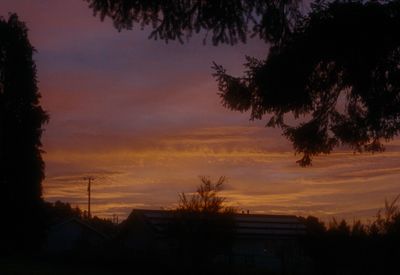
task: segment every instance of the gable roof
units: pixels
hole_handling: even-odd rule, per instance
[[[306,233],[304,224],[300,222],[299,218],[293,215],[275,215],[253,214],[234,214],[233,218],[235,222],[235,230],[237,237],[250,238],[265,238],[269,237],[274,238],[280,238],[295,237]],[[129,216],[128,219],[134,219],[139,216],[145,220],[148,225],[158,233],[162,233],[172,220],[175,212],[171,210],[156,210],[134,209]]]

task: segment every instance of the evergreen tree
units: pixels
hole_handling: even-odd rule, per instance
[[[36,51],[29,42],[26,25],[18,19],[17,14],[11,14],[8,19],[0,18],[0,183],[2,194],[0,202],[1,208],[4,212],[2,226],[1,242],[3,248],[22,250],[33,247],[40,241],[43,223],[43,207],[41,183],[44,178],[44,163],[41,155],[42,151],[41,137],[43,130],[42,125],[48,121],[48,116],[39,104],[40,94],[37,87],[36,68],[32,55]]]

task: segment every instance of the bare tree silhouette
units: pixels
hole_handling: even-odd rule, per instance
[[[218,253],[229,253],[233,241],[234,233],[234,221],[233,214],[235,210],[231,207],[227,206],[225,202],[225,198],[219,195],[225,181],[225,177],[221,177],[214,183],[209,177],[200,177],[201,183],[194,194],[188,195],[182,192],[179,196],[179,205],[175,213],[175,217],[170,229],[171,237],[175,238],[178,242],[178,258],[184,265],[185,274],[209,274],[214,259]],[[196,266],[196,271],[192,268]]]

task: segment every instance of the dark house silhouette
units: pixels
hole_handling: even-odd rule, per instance
[[[224,262],[239,266],[244,265],[258,267],[265,267],[275,271],[282,270],[283,266],[287,268],[294,265],[301,260],[302,254],[299,243],[299,239],[306,234],[305,227],[296,216],[284,215],[240,214],[234,214],[234,236],[230,253],[218,255],[214,260],[217,262]],[[175,240],[168,237],[168,228],[174,218],[174,211],[164,210],[152,210],[134,209],[127,219],[121,224],[120,233],[118,238],[120,243],[125,249],[129,250],[132,256],[137,255],[156,255],[163,257],[170,257],[174,254]]]
[[[76,251],[93,250],[99,250],[103,249],[109,240],[108,236],[107,236],[94,228],[81,219],[73,217],[52,226],[48,229],[47,238],[44,249],[48,253],[52,253],[56,254],[63,253],[71,253]]]

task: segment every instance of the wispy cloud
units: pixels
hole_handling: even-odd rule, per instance
[[[255,212],[286,213],[327,217],[337,216],[351,218],[365,218],[373,216],[382,205],[385,198],[400,192],[397,180],[400,174],[397,163],[400,152],[394,151],[377,154],[354,155],[350,152],[340,152],[316,158],[313,167],[305,168],[298,167],[295,161],[298,157],[291,152],[290,148],[258,145],[265,140],[267,145],[274,140],[265,134],[266,129],[253,126],[229,127],[221,127],[192,129],[189,134],[185,131],[168,136],[156,136],[148,141],[148,146],[116,147],[114,151],[110,147],[100,150],[83,153],[79,151],[58,152],[53,155],[49,154],[47,161],[50,165],[69,167],[75,163],[83,165],[82,173],[78,177],[84,177],[84,171],[93,171],[101,180],[93,193],[98,195],[99,214],[110,215],[112,210],[99,205],[110,203],[118,203],[140,202],[142,207],[150,208],[173,207],[176,203],[178,192],[192,192],[199,182],[198,175],[208,175],[214,177],[227,176],[228,180],[224,194],[232,204],[240,209],[250,209]],[[55,194],[64,188],[70,189],[71,185],[66,184],[61,176],[61,184],[52,190]],[[60,181],[60,177],[48,176],[47,185],[56,185],[55,181]],[[81,199],[86,195],[81,192]]]

